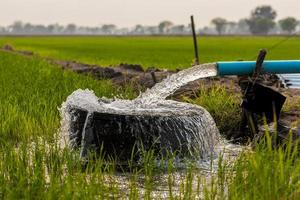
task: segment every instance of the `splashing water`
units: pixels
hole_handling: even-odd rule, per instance
[[[74,115],[73,108],[88,112],[84,126],[86,126],[87,119],[91,117],[93,113],[108,114],[121,117],[109,119],[105,119],[106,121],[100,121],[101,127],[98,131],[102,134],[110,134],[110,125],[119,133],[138,138],[147,138],[146,142],[158,141],[160,148],[175,150],[186,150],[192,155],[196,155],[195,152],[203,158],[208,157],[215,153],[216,146],[222,142],[217,128],[213,119],[205,109],[199,106],[165,99],[172,94],[178,89],[188,83],[202,78],[216,76],[217,74],[216,63],[198,65],[179,72],[170,76],[133,100],[129,100],[98,98],[93,91],[80,89],[73,92],[62,105],[60,110],[62,118],[61,123],[62,144],[74,147],[79,142],[75,140],[79,135],[82,140],[89,134],[83,128],[82,133],[72,130],[71,124],[78,123],[78,116]],[[107,131],[102,129],[106,127]],[[108,120],[112,121],[107,123]]]
[[[181,87],[185,85],[190,82],[203,78],[212,77],[217,75],[217,70],[216,63],[209,63],[207,64],[197,65],[187,69],[181,71],[168,77],[161,82],[156,84],[150,89],[140,95],[135,101],[138,105],[146,106],[165,99],[172,94]]]

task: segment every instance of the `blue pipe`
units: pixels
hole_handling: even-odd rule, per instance
[[[254,61],[238,61],[234,62],[217,62],[218,75],[222,76],[227,75],[250,75],[254,72],[256,64],[256,62]],[[300,73],[300,60],[284,60],[280,61],[264,61],[262,69],[262,73],[282,74],[299,73]]]

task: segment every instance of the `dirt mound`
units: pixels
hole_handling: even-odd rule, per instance
[[[10,51],[14,51],[14,49],[11,45],[7,44],[5,44],[2,48],[3,50]]]
[[[90,75],[96,79],[111,79],[114,84],[119,86],[123,86],[129,83],[131,83],[137,87],[137,89],[144,88],[148,88],[152,87],[155,83],[160,81],[169,75],[175,73],[175,71],[160,70],[155,68],[148,70],[144,70],[141,65],[133,64],[122,64],[114,66],[102,67],[104,66],[86,64],[73,61],[63,61],[52,59],[46,59],[51,63],[57,65],[66,70],[70,70],[82,74]]]
[[[19,50],[14,49],[12,45],[8,44],[5,44],[2,48],[2,50],[7,51],[8,51],[24,55],[29,56],[31,56],[35,54],[31,51]]]

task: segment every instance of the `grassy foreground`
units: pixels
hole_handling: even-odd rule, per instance
[[[92,64],[97,64],[107,66],[113,64],[127,63],[134,64],[141,64],[146,67],[156,66],[157,67],[173,69],[178,68],[185,68],[191,66],[194,57],[192,37],[0,37],[0,46],[7,44],[12,44],[16,49],[29,50],[38,53],[43,56],[67,60],[75,60]],[[299,50],[300,52],[300,36],[287,40],[283,37],[211,37],[203,36],[198,38],[199,50],[201,63],[231,60],[255,60],[259,49],[264,48],[270,50],[267,59],[300,59]],[[276,48],[272,48],[275,44],[279,44]]]
[[[160,166],[156,164],[151,152],[147,152],[141,168],[130,167],[129,172],[117,171],[114,163],[107,164],[101,159],[89,164],[84,170],[76,153],[59,149],[55,136],[59,127],[59,113],[57,109],[69,94],[77,88],[89,88],[94,90],[98,96],[105,96],[110,97],[117,93],[129,98],[135,96],[129,91],[114,88],[109,81],[96,81],[88,77],[64,71],[36,58],[26,58],[21,56],[0,52],[0,167],[0,199],[112,199],[123,198],[138,199],[142,198],[149,199],[199,199],[300,199],[300,159],[298,153],[298,149],[289,144],[286,149],[272,149],[269,137],[258,145],[255,151],[245,151],[234,163],[230,163],[220,157],[217,173],[211,172],[209,178],[203,175],[203,171],[189,164],[186,170],[179,171],[174,167],[172,157],[166,160],[167,166]],[[212,90],[205,93],[206,98],[194,101],[212,109],[209,99],[216,103],[222,112],[226,110],[218,100],[223,102],[229,94],[224,93],[224,90]]]

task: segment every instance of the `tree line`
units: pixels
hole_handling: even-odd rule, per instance
[[[254,9],[251,13],[249,18],[242,19],[237,22],[230,22],[225,19],[220,17],[215,18],[210,22],[213,24],[216,31],[219,35],[237,32],[242,33],[247,33],[256,35],[277,34],[291,34],[296,32],[299,28],[299,22],[296,18],[292,17],[287,17],[280,20],[276,22],[275,20],[277,16],[277,12],[270,6],[259,6]]]
[[[131,28],[120,28],[113,24],[107,24],[97,27],[78,26],[74,24],[69,24],[65,26],[59,24],[41,25],[36,25],[29,23],[24,23],[21,21],[17,21],[6,27],[0,27],[0,34],[8,35],[12,34],[29,35],[49,35],[53,34],[62,35],[70,35],[74,34],[83,35],[161,35],[165,34],[170,35],[186,35],[190,34],[191,30],[190,24],[186,25],[181,24],[179,25],[167,20],[161,22],[156,26],[146,26],[139,24]],[[217,17],[211,20],[210,26],[203,27],[197,30],[198,34],[216,35],[214,34],[223,35],[249,35],[251,34],[256,35],[279,34],[292,34],[297,33],[300,29],[300,23],[295,17],[288,17],[276,21],[277,13],[271,6],[259,6],[253,10],[248,18],[241,19],[237,22],[229,21],[221,17]]]

